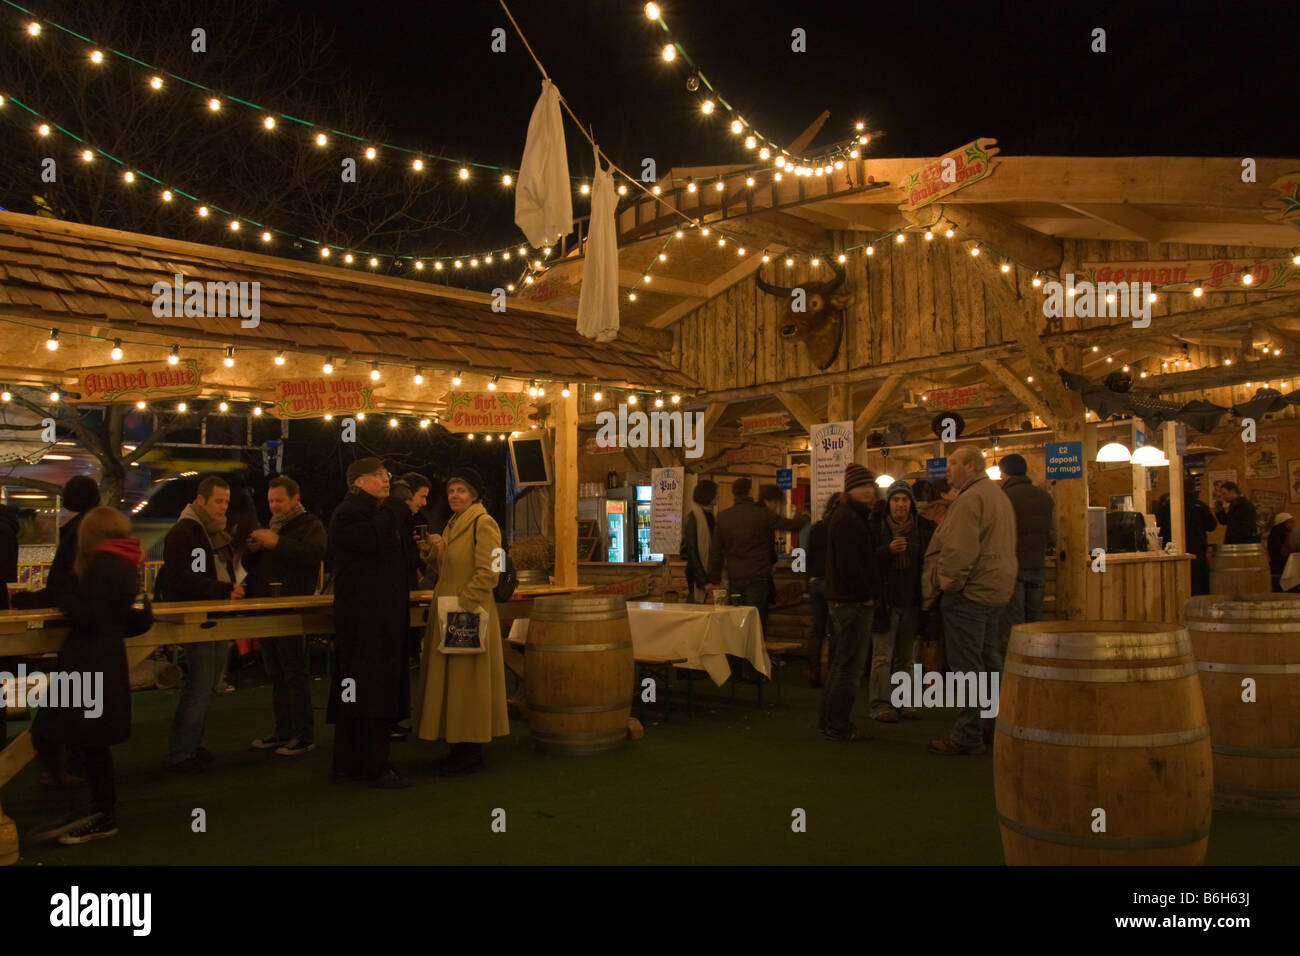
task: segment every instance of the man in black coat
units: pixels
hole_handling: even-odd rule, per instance
[[[267,494],[271,518],[268,529],[252,530],[243,562],[248,575],[244,585],[250,598],[315,594],[326,546],[326,533],[322,521],[302,507],[299,484],[291,478],[279,476],[270,480]],[[261,639],[260,644],[267,676],[271,678],[275,721],[275,733],[252,741],[254,749],[271,749],[279,756],[294,756],[314,750],[314,730],[309,677],[307,673],[307,637],[303,635]]]
[[[346,471],[350,491],[332,515],[328,535],[334,573],[335,658],[326,720],[335,724],[333,767],[335,780],[367,779],[377,786],[396,789],[411,783],[389,763],[391,725],[410,716],[410,682],[405,650],[409,628],[408,539],[402,536],[410,513],[405,504],[389,496],[391,475],[377,457],[354,461]]]
[[[845,471],[844,496],[827,522],[827,553],[825,577],[825,594],[834,642],[829,674],[826,680],[821,710],[821,731],[827,739],[837,741],[870,740],[870,735],[856,728],[852,720],[853,703],[867,662],[871,642],[876,594],[879,584],[870,520],[876,496],[875,475],[861,465],[849,464]]]
[[[1209,506],[1199,497],[1197,480],[1192,477],[1185,478],[1184,525],[1186,552],[1194,557],[1191,566],[1191,595],[1209,594],[1209,573],[1207,557],[1208,534],[1216,529],[1216,518]],[[1166,499],[1156,508],[1155,517],[1162,539],[1166,543],[1172,541],[1171,505],[1166,495]]]
[[[891,704],[893,674],[902,670],[911,676],[920,628],[923,559],[935,530],[935,524],[919,516],[911,488],[905,481],[897,481],[890,487],[886,496],[887,511],[870,519],[880,588],[875,617],[869,682],[871,719],[895,724],[900,716],[910,719],[921,719],[917,707],[896,708]]]
[[[1215,515],[1219,523],[1227,527],[1223,544],[1255,544],[1260,543],[1255,506],[1241,493],[1238,485],[1231,481],[1224,481],[1215,491]]]
[[[230,485],[221,477],[209,476],[200,481],[195,500],[186,507],[164,541],[164,560],[158,590],[161,601],[202,601],[237,600],[244,596],[244,588],[234,582],[234,552],[225,517],[230,503]],[[191,773],[206,770],[216,758],[203,746],[205,726],[216,682],[229,651],[230,640],[184,644],[187,673],[171,729],[168,769]]]
[[[1012,626],[1041,620],[1045,589],[1045,567],[1047,551],[1055,546],[1057,534],[1053,496],[1045,490],[1034,485],[1027,475],[1027,463],[1022,455],[1012,454],[1003,457],[999,463],[1002,476],[1002,489],[1010,500],[1015,514],[1016,524],[1018,568],[1015,589],[1004,615],[1003,639],[1007,637]]]

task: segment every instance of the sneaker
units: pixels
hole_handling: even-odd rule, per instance
[[[24,846],[30,846],[52,841],[73,830],[95,819],[97,815],[81,812],[68,814],[45,822],[28,832],[22,842]]]
[[[983,743],[969,746],[961,744],[950,738],[931,741],[930,752],[939,755],[980,755],[986,753],[987,749]]]
[[[256,739],[251,742],[251,748],[261,750],[276,749],[285,745],[293,742],[293,738],[282,738],[275,734]]]
[[[390,765],[379,778],[373,778],[370,782],[372,786],[385,789],[399,789],[411,787],[413,782]]]
[[[74,845],[115,836],[119,832],[114,817],[101,813],[94,816],[76,828],[69,831],[58,837],[58,843],[65,845]]]
[[[213,764],[216,758],[210,751],[203,747],[199,747],[196,752],[196,758],[205,769]]]
[[[871,719],[877,721],[887,723],[899,723],[899,716],[890,708],[885,710],[881,710],[871,714]]]
[[[307,741],[295,738],[274,750],[276,755],[285,756],[294,756],[306,753],[315,749],[315,745],[313,741]]]
[[[233,685],[227,682],[222,682],[224,683],[214,686],[214,693],[221,694],[230,694],[236,692],[237,688]]]

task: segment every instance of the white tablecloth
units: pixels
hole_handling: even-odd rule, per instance
[[[1283,591],[1287,591],[1300,584],[1300,552],[1296,552],[1289,555],[1285,564],[1280,580],[1280,585]]]
[[[732,676],[726,655],[747,659],[765,677],[770,677],[771,669],[757,609],[751,607],[629,602],[627,606],[630,632],[635,653],[639,655],[686,659],[683,667],[705,670],[716,685],[721,686]],[[514,619],[508,639],[516,644],[526,642],[528,623],[527,619]]]

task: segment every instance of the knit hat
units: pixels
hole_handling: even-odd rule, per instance
[[[1281,512],[1274,516],[1272,526],[1275,527],[1293,519],[1293,515],[1287,512]]]
[[[63,488],[63,505],[67,510],[79,513],[88,511],[100,505],[100,497],[98,485],[93,478],[85,475],[80,475],[70,478]]]
[[[875,474],[865,467],[856,463],[851,463],[845,468],[844,479],[844,489],[846,493],[857,487],[866,484],[874,484],[876,478]]]
[[[906,494],[911,500],[915,507],[915,497],[911,488],[908,483],[902,480],[897,480],[889,488],[886,496],[886,501],[889,501],[895,494],[900,493]]]
[[[456,466],[451,469],[447,482],[449,484],[454,481],[459,481],[470,487],[476,497],[482,497],[484,486],[483,479],[475,469],[467,466]]]
[[[998,464],[1002,475],[1005,476],[1025,476],[1027,473],[1027,463],[1023,456],[1016,454],[1011,454],[1003,457]]]
[[[346,477],[347,484],[351,486],[357,478],[376,473],[384,467],[381,459],[374,457],[367,457],[353,461],[347,466]]]

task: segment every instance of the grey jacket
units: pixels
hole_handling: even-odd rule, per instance
[[[1018,569],[1016,519],[1010,500],[1000,487],[979,472],[966,483],[936,532],[927,551],[923,587],[926,605],[930,605],[936,592],[957,593],[978,604],[997,607],[1008,604],[1013,593]]]

